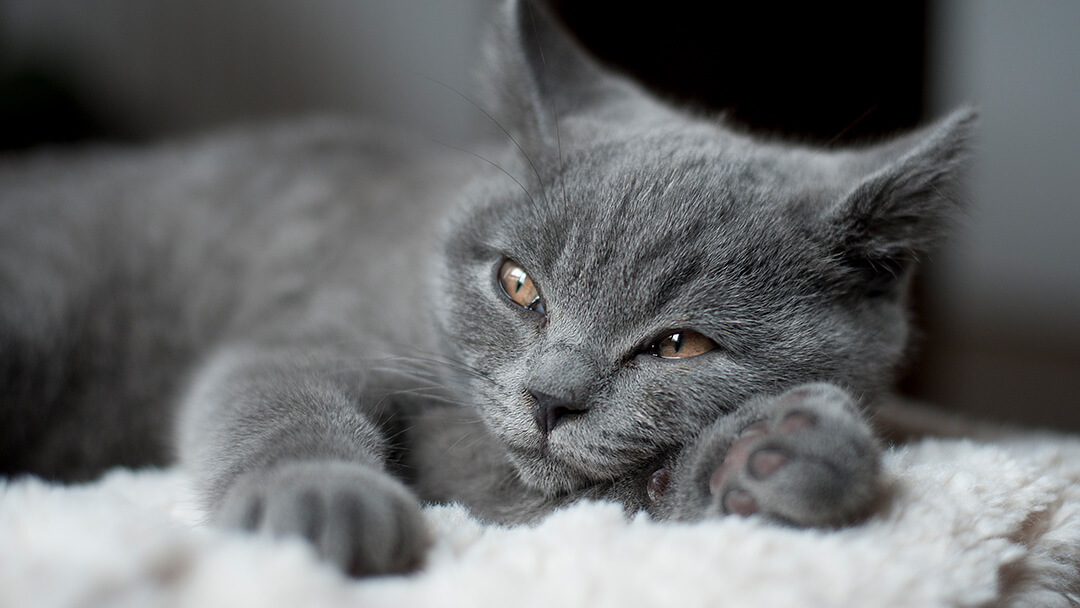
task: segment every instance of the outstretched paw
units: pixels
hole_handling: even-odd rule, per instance
[[[267,470],[243,475],[231,487],[216,514],[216,523],[279,536],[298,536],[310,541],[321,556],[352,576],[363,576],[409,572],[417,569],[422,563],[430,538],[417,501],[400,483],[381,471],[358,464],[333,461],[299,461],[284,463]]]
[[[833,385],[815,384],[799,387],[780,396],[754,401],[709,429],[684,455],[674,475],[674,490],[669,509],[676,518],[689,519],[720,515],[756,515],[802,527],[832,527],[858,520],[869,512],[879,493],[879,449],[866,423],[858,417],[853,399]]]

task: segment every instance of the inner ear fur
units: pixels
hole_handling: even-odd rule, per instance
[[[965,107],[955,111],[936,123],[853,156],[852,163],[862,175],[855,184],[827,213],[826,223],[835,254],[854,270],[861,285],[873,296],[891,293],[907,274],[911,266],[926,255],[940,242],[964,211],[964,205],[956,185],[968,152],[976,115],[974,109]]]
[[[555,122],[557,118],[594,108],[616,96],[640,95],[636,85],[602,67],[580,44],[551,13],[545,3],[534,0],[509,0],[503,4],[484,46],[486,68],[483,89],[482,105],[491,112],[497,121],[526,142],[554,143],[557,136]]]

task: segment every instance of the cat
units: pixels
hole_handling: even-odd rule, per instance
[[[0,174],[0,472],[70,480],[90,479],[109,466],[180,463],[196,481],[211,519],[219,525],[307,538],[323,558],[355,576],[419,569],[430,541],[420,504],[460,501],[486,522],[529,522],[582,498],[612,500],[657,518],[690,521],[723,516],[757,516],[789,525],[827,528],[860,521],[881,501],[880,446],[863,411],[887,393],[908,341],[906,294],[915,262],[940,241],[962,206],[951,192],[975,119],[965,108],[930,126],[879,145],[829,151],[753,138],[722,122],[668,105],[590,58],[537,4],[511,0],[500,6],[489,50],[482,106],[506,135],[474,155],[457,154],[360,121],[320,119],[276,128],[239,130],[141,149],[107,148],[5,159]]]

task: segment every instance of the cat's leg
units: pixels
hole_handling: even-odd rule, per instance
[[[880,495],[880,448],[866,422],[861,418],[853,398],[840,388],[827,384],[803,385],[778,396],[753,400],[734,413],[719,420],[682,453],[670,471],[669,489],[654,510],[670,517],[691,520],[724,515],[756,515],[802,527],[833,527],[855,522],[869,514]]]
[[[214,523],[282,536],[295,535],[308,539],[322,556],[349,573],[357,576],[411,571],[420,565],[430,540],[416,497],[386,470],[391,451],[386,424],[393,418],[382,401],[365,402],[364,381],[350,356],[339,352],[312,353],[311,349],[249,348],[224,351],[202,369],[181,409],[180,458],[199,482]]]

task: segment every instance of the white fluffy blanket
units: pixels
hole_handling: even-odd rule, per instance
[[[0,487],[0,607],[100,606],[230,608],[241,606],[437,606],[490,607],[556,606],[621,607],[644,606],[715,607],[1076,606],[1080,601],[1080,442],[1073,437],[1015,435],[984,441],[932,439],[888,451],[885,462],[892,495],[882,511],[862,526],[831,532],[786,529],[735,517],[693,525],[656,523],[643,518],[628,520],[611,504],[581,504],[559,512],[535,527],[503,528],[480,525],[458,507],[435,507],[426,511],[438,538],[422,573],[354,582],[321,565],[301,542],[258,538],[205,527],[178,471],[116,472],[91,485],[63,487],[26,479]]]

